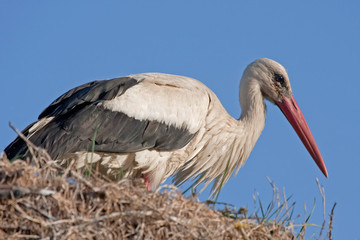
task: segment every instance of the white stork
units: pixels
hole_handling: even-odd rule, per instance
[[[238,172],[239,168],[244,164],[264,128],[266,109],[264,98],[278,106],[291,124],[314,160],[325,176],[329,176],[319,150],[307,124],[293,96],[287,73],[283,66],[272,60],[264,58],[255,61],[246,68],[241,80],[239,96],[242,112],[238,120],[231,117],[226,111],[214,93],[202,83],[192,78],[160,73],[150,73],[136,74],[109,80],[91,82],[72,89],[58,98],[40,114],[39,120],[26,128],[22,133],[34,144],[46,149],[52,158],[61,161],[77,160],[77,167],[84,167],[85,162],[98,162],[103,170],[113,177],[121,170],[128,177],[144,177],[147,187],[155,188],[175,173],[174,182],[179,185],[190,178],[197,178],[197,184],[205,181],[205,187],[214,180],[213,193],[218,192],[234,171]],[[4,151],[9,158],[30,156],[25,142],[18,137]]]

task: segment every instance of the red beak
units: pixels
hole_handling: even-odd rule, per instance
[[[296,102],[293,96],[290,98],[283,96],[282,102],[278,102],[276,103],[288,120],[312,157],[317,165],[325,176],[328,177],[328,175],[326,167],[314,138],[299,107]]]

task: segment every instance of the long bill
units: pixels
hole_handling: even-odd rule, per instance
[[[293,96],[290,97],[290,98],[283,96],[282,102],[278,102],[276,103],[288,120],[312,157],[317,165],[325,176],[328,177],[328,175],[326,167],[320,152],[312,134],[302,113]]]

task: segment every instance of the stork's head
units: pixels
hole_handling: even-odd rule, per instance
[[[288,75],[284,67],[280,64],[270,59],[262,58],[255,61],[248,66],[244,73],[248,80],[256,80],[256,83],[260,85],[260,89],[264,97],[271,102],[275,104],[282,101],[284,95],[286,97],[291,97],[292,93]]]
[[[289,78],[285,69],[282,65],[270,59],[262,58],[255,61],[248,66],[245,71],[241,83],[241,91],[259,88],[264,98],[277,105],[286,117],[300,138],[303,143],[318,166],[325,176],[329,177],[323,160],[319,150],[310,130],[301,111],[294,98],[292,92],[289,80]],[[247,95],[240,92],[240,99],[243,95]],[[248,87],[243,87],[243,85],[248,85]]]

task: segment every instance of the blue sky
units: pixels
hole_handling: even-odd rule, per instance
[[[272,196],[272,190],[267,180],[267,176],[296,201],[296,213],[303,213],[303,204],[311,210],[315,197],[317,201],[315,212],[310,222],[322,225],[321,197],[315,181],[317,176],[325,189],[327,215],[334,201],[338,202],[334,220],[334,239],[360,239],[357,220],[360,210],[360,182],[359,178],[360,158],[358,153],[360,128],[359,124],[360,110],[358,97],[360,85],[358,70],[360,66],[360,4],[353,1],[255,1],[110,1],[88,1],[0,1],[0,79],[1,83],[0,106],[0,150],[15,138],[15,134],[8,126],[9,120],[20,130],[37,119],[38,114],[57,97],[69,89],[86,82],[143,72],[163,72],[193,77],[203,82],[213,90],[231,115],[238,119],[241,110],[238,101],[239,80],[246,65],[257,58],[264,57],[272,58],[285,66],[288,71],[295,97],[304,114],[321,151],[329,173],[329,179],[324,178],[292,128],[278,108],[268,103],[266,126],[249,159],[237,176],[232,178],[222,190],[219,200],[241,206],[253,207],[252,193],[257,190],[263,202],[269,202]],[[208,191],[199,197],[206,199]],[[313,228],[308,231],[319,231]]]

